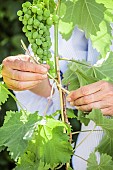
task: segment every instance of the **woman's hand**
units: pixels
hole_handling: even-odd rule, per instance
[[[102,80],[95,83],[88,85],[82,87],[74,91],[70,92],[70,93],[67,97],[67,99],[70,103],[73,106],[77,106],[77,108],[83,111],[88,112],[92,110],[93,109],[101,109],[102,113],[105,115],[113,115],[113,84],[112,84]]]
[[[47,97],[50,95],[51,87],[48,80],[47,74],[49,67],[48,65],[39,65],[35,63],[30,62],[30,57],[26,55],[17,55],[19,56],[14,56],[8,57],[3,60],[3,67],[2,74],[4,82],[7,84],[8,88],[16,91],[29,90],[30,90],[37,94],[41,95],[45,97]],[[46,89],[43,88],[48,88],[48,92],[45,92]]]

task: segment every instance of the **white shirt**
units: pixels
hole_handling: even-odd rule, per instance
[[[69,58],[69,59],[73,58],[77,60],[79,59],[80,60],[85,59],[83,60],[90,61],[93,65],[97,60],[98,53],[92,48],[91,41],[86,39],[84,33],[76,28],[75,29],[71,37],[68,41],[65,41],[59,34],[59,55],[62,57]],[[32,113],[39,110],[39,114],[42,115],[44,114],[44,108],[46,108],[48,101],[48,99],[37,95],[27,90],[26,91],[16,92],[15,93],[16,97],[25,108],[26,109]],[[87,132],[80,132],[79,137],[78,135],[77,146],[78,146],[83,139],[85,139],[83,143],[75,150],[75,154],[82,157],[87,160],[89,155],[94,149],[102,138],[103,133],[101,132],[91,132],[93,133]],[[55,112],[56,110],[60,110],[59,95],[59,93],[56,86],[55,87],[55,92],[53,96],[47,112],[47,114],[51,114]],[[75,156],[73,156],[72,162],[74,170],[86,170],[87,163],[83,160]],[[90,122],[88,126],[86,126],[82,125],[81,130],[92,130],[95,124],[91,121]],[[60,68],[63,73],[66,71],[67,67],[67,62],[65,61],[60,61]],[[51,30],[51,38],[53,43],[51,44],[54,44],[54,40],[53,27]],[[54,53],[54,48],[53,45],[51,48],[51,52]],[[96,129],[100,129],[100,127],[96,127]],[[89,135],[87,134],[90,133]]]

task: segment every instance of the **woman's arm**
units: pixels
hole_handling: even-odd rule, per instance
[[[7,58],[3,60],[3,68],[2,73],[4,81],[10,89],[14,90],[14,92],[17,98],[20,102],[24,108],[33,113],[33,112],[38,111],[41,115],[47,114],[51,114],[60,109],[59,97],[59,93],[57,88],[55,84],[54,88],[54,93],[51,100],[48,99],[51,93],[52,85],[53,84],[52,80],[49,80],[47,76],[47,72],[49,68],[49,66],[44,64],[45,65],[38,65],[34,63],[31,63],[30,60],[29,56],[25,55],[17,55],[19,56],[7,57]],[[18,107],[20,110],[19,106]]]

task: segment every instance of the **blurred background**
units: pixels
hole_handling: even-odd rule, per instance
[[[26,45],[28,45],[27,41],[24,35],[21,30],[22,30],[22,26],[20,21],[18,20],[17,13],[18,10],[21,9],[21,4],[26,1],[24,0],[0,0],[0,64],[4,58],[11,55],[15,55],[20,53],[24,53],[23,49],[22,51],[20,40],[23,39]],[[0,170],[12,170],[15,165],[13,161],[11,160],[9,155],[7,151],[5,150],[0,153]],[[7,110],[17,110],[16,104],[15,104],[14,100],[10,97],[5,104],[1,106],[0,113],[0,126],[2,126],[4,119],[5,114]]]

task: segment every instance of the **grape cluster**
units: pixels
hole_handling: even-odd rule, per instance
[[[33,51],[36,57],[37,56],[39,58],[39,62],[42,63],[46,63],[50,65],[50,73],[53,73],[54,71],[54,64],[51,60],[52,54],[51,56],[50,48],[52,44],[50,36],[50,29],[53,23],[58,21],[58,17],[55,15],[51,14],[49,9],[48,8],[46,3],[37,1],[35,2],[34,0],[33,4],[27,1],[28,2],[23,3],[22,6],[22,10],[19,10],[17,13],[18,17],[19,15],[19,20],[22,21],[23,25],[23,29],[22,29],[28,39],[28,40],[31,45]]]

